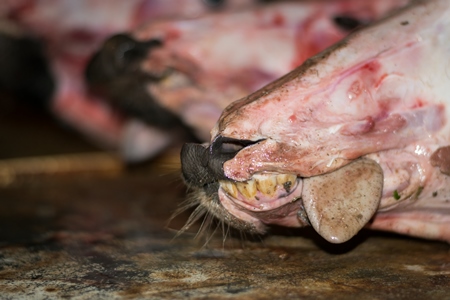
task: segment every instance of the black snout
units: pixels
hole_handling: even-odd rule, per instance
[[[224,162],[233,158],[239,151],[245,147],[258,142],[259,141],[239,140],[218,136],[209,146],[189,143],[184,145],[181,151],[181,165],[183,177],[188,185],[203,187],[207,185],[228,178],[224,175],[223,166]]]
[[[134,73],[139,71],[139,67],[141,63],[145,58],[150,49],[162,46],[162,42],[158,40],[152,40],[144,42],[138,42],[128,35],[124,34],[119,34],[111,37],[105,41],[101,49],[93,56],[86,69],[86,77],[89,84],[99,84],[106,83],[116,78],[128,73]]]
[[[147,86],[150,83],[156,83],[169,74],[170,70],[165,71],[161,74],[150,73],[142,71],[141,66],[151,51],[156,48],[162,47],[163,43],[158,40],[152,40],[140,42],[125,34],[119,34],[107,39],[101,49],[93,56],[86,69],[85,74],[88,86],[91,92],[99,96],[126,114],[140,119],[152,125],[164,128],[169,128],[180,125],[179,119],[172,113],[158,104],[157,100],[148,93]]]

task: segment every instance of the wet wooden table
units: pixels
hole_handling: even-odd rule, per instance
[[[58,299],[63,298],[88,299],[296,299],[450,299],[450,249],[449,244],[365,231],[344,245],[329,245],[310,230],[292,230],[274,229],[273,234],[263,237],[242,237],[238,234],[228,234],[224,243],[221,228],[205,237],[196,237],[196,227],[175,238],[177,232],[187,219],[189,212],[179,215],[168,225],[168,219],[185,198],[186,192],[176,168],[168,169],[164,166],[176,160],[176,148],[154,162],[143,166],[121,169],[121,164],[114,158],[91,172],[82,168],[76,172],[66,172],[46,166],[50,161],[39,157],[49,152],[53,158],[75,161],[92,158],[90,153],[97,150],[55,125],[27,127],[45,131],[53,143],[67,146],[69,138],[74,148],[60,150],[59,145],[42,150],[34,149],[24,150],[37,132],[30,133],[29,141],[16,142],[18,130],[23,138],[29,133],[23,123],[30,121],[15,118],[12,122],[3,118],[0,123],[0,143],[8,142],[8,149],[20,148],[21,160],[13,161],[18,174],[6,173],[3,163],[3,179],[0,189],[0,299]],[[7,149],[3,148],[1,163],[11,162]],[[22,170],[18,166],[27,157],[33,157],[39,159],[26,163]],[[29,166],[45,169],[41,172],[30,173]],[[21,122],[18,127],[8,126],[17,121]],[[107,153],[100,153],[100,157],[109,157]]]

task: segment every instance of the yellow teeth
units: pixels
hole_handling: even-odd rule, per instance
[[[238,199],[238,193],[248,199],[252,199],[259,200],[257,197],[258,190],[260,193],[269,197],[273,197],[275,194],[279,186],[282,187],[288,194],[294,187],[297,179],[296,175],[290,174],[281,174],[277,175],[269,174],[258,174],[253,177],[254,179],[244,182],[221,181],[220,183],[223,190],[231,196]]]
[[[230,181],[220,181],[220,184],[223,190],[227,192],[228,194],[234,198],[237,198],[237,193],[238,193],[236,185]]]
[[[254,180],[249,180],[251,181],[243,182],[237,182],[236,185],[239,192],[247,198],[250,199],[254,198],[256,196],[257,188]]]
[[[282,175],[277,175],[277,183],[278,185],[282,185],[286,191],[287,192],[289,193],[294,186],[297,179],[296,175],[290,174],[280,174]]]
[[[254,176],[256,183],[257,189],[262,193],[268,196],[272,196],[274,195],[277,188],[277,177],[273,175],[254,175]]]

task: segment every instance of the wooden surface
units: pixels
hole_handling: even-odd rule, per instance
[[[21,118],[2,115],[0,120],[1,166],[7,161],[11,170],[11,158],[23,163],[25,159],[33,159],[35,173],[23,169],[0,186],[0,299],[113,299],[128,298],[151,299],[437,299],[450,299],[450,249],[449,244],[365,231],[344,245],[330,245],[310,230],[274,229],[272,234],[264,237],[242,237],[238,234],[228,234],[224,243],[221,228],[205,237],[195,238],[196,228],[175,238],[177,231],[187,219],[189,212],[179,215],[168,225],[169,218],[180,203],[185,199],[186,191],[177,171],[177,149],[172,149],[152,163],[128,168],[113,158],[107,169],[88,162],[92,170],[82,168],[75,172],[65,169],[56,172],[46,165],[51,157],[55,159],[70,158],[83,166],[83,159],[93,154],[111,158],[111,154],[100,152],[73,133],[61,128],[47,117],[25,110],[33,118]],[[45,149],[32,149],[26,145],[37,137],[41,136]]]

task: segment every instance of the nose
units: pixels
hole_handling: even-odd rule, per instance
[[[151,49],[162,46],[162,42],[155,39],[143,42],[137,41],[127,34],[118,34],[111,37],[105,41],[101,49],[93,56],[86,69],[86,78],[89,84],[93,85],[106,82],[130,72],[135,72],[139,70],[139,65],[145,58]]]
[[[204,145],[192,143],[188,143],[182,146],[181,153],[181,168],[183,177],[185,181],[188,185],[200,187],[206,184],[214,181],[214,177],[208,172],[208,162],[209,156],[208,152],[209,148]]]
[[[85,76],[90,92],[99,96],[127,115],[140,119],[151,125],[166,129],[178,127],[182,124],[176,115],[160,105],[157,100],[150,94],[147,88],[149,83],[156,83],[168,75],[169,69],[162,73],[154,73],[144,72],[141,67],[145,60],[153,49],[162,47],[163,43],[159,40],[153,39],[146,41],[137,41],[130,36],[125,34],[118,34],[106,40],[100,50],[91,59],[85,71]]]
[[[243,148],[260,141],[241,140],[218,136],[210,145],[189,143],[184,145],[181,151],[181,167],[183,176],[187,184],[193,186],[201,187],[220,180],[228,179],[224,174],[223,165],[225,162],[231,159]]]

